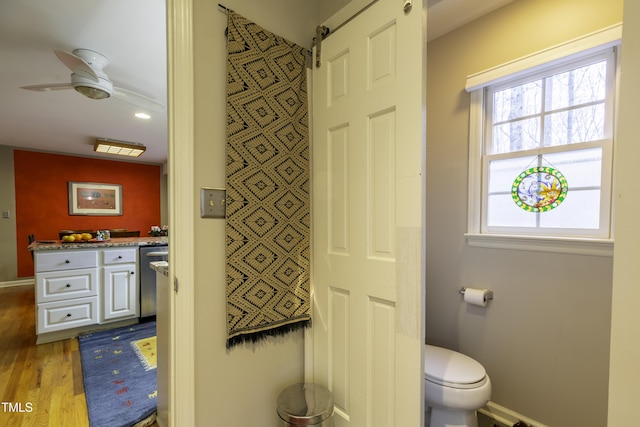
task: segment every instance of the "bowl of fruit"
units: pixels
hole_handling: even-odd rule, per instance
[[[89,242],[93,238],[92,234],[88,233],[78,233],[76,234],[72,234],[66,235],[62,237],[62,242],[65,243],[80,243]]]

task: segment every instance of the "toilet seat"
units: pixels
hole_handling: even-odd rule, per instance
[[[424,367],[426,380],[446,387],[461,389],[471,389],[480,387],[486,383],[488,379],[484,367],[478,362],[470,357],[455,351],[430,345],[425,345],[425,363]]]

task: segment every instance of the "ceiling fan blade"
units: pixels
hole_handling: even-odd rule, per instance
[[[59,60],[73,72],[75,72],[79,69],[88,74],[92,78],[98,81],[98,76],[96,72],[86,61],[72,53],[68,52],[58,49],[54,49],[54,51]]]
[[[124,89],[116,87],[114,86],[112,96],[116,98],[134,105],[136,105],[142,108],[154,111],[165,111],[165,105],[153,99],[138,93]]]
[[[60,90],[73,89],[73,86],[69,83],[55,83],[53,84],[47,84],[35,85],[20,87],[23,89],[35,91],[39,91],[46,92],[56,90]]]

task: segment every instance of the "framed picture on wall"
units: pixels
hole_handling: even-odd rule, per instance
[[[86,215],[111,216],[122,215],[122,186],[118,184],[113,184],[82,182],[68,182],[69,215]]]

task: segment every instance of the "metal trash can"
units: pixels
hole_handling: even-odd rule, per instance
[[[333,418],[334,399],[332,393],[325,387],[312,383],[298,383],[286,388],[279,394],[277,404],[277,412],[281,421],[280,427],[299,426],[334,427]]]

